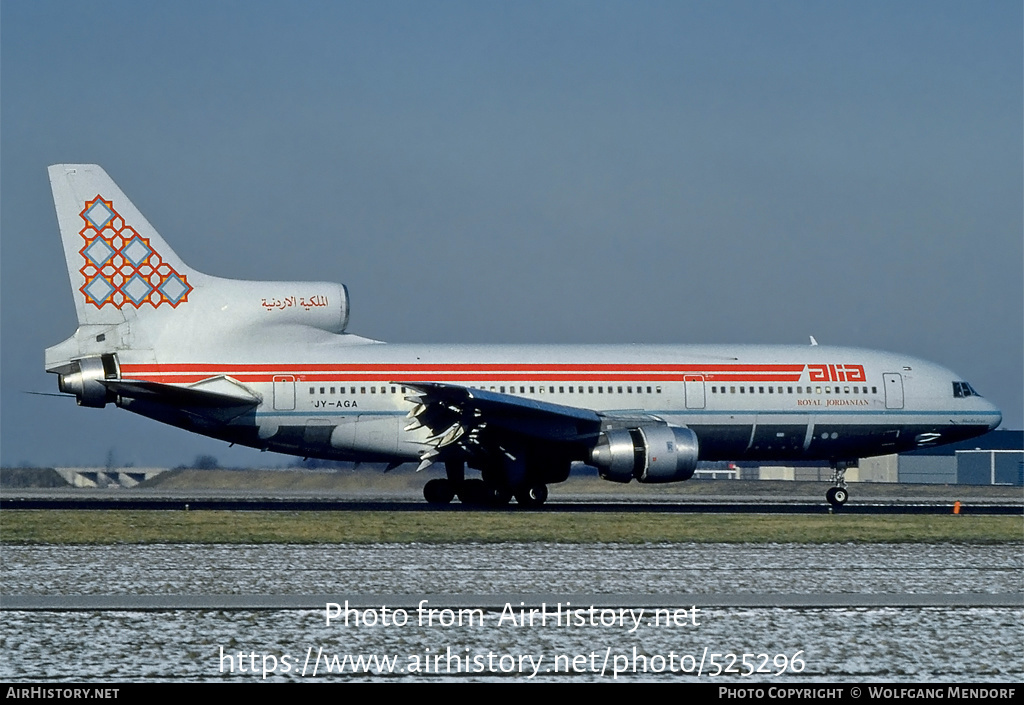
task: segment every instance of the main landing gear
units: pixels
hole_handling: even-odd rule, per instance
[[[462,503],[468,505],[498,507],[507,505],[514,496],[518,504],[526,508],[541,507],[549,495],[546,485],[542,483],[529,484],[514,490],[505,486],[479,479],[465,479],[464,465],[459,462],[447,462],[446,466],[447,478],[439,478],[428,481],[424,487],[424,497],[428,503],[438,505],[448,504],[457,496]]]
[[[478,479],[470,479],[457,483],[445,478],[438,478],[427,481],[423,491],[424,497],[428,503],[438,505],[449,504],[457,497],[464,504],[478,506],[498,507],[507,505],[514,496],[518,504],[525,508],[536,508],[542,506],[548,497],[547,485],[539,483],[521,488],[513,492],[510,488],[493,485]]]
[[[833,507],[837,508],[843,506],[849,498],[849,494],[845,477],[845,473],[848,467],[856,463],[856,461],[832,461],[833,472],[831,480],[834,486],[829,488],[826,492],[825,497],[827,502]]]

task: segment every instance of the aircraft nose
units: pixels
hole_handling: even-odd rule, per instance
[[[989,409],[992,414],[989,424],[989,431],[996,429],[1001,424],[1002,418],[1001,410],[989,401],[988,405]]]

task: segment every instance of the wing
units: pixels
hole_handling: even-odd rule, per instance
[[[488,458],[495,463],[519,455],[525,447],[540,447],[557,450],[584,458],[586,448],[593,447],[602,431],[621,425],[631,425],[637,422],[658,423],[656,418],[642,414],[601,412],[524,398],[509,394],[448,384],[427,382],[395,382],[415,391],[406,398],[416,404],[408,415],[407,431],[425,427],[432,433],[426,441],[433,447],[421,454],[420,471],[435,462],[461,457],[487,464]]]

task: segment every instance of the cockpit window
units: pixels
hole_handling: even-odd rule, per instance
[[[964,381],[953,381],[953,396],[956,398],[961,398],[973,396],[980,396],[970,385],[970,384]]]

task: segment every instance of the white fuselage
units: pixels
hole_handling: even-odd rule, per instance
[[[396,461],[415,461],[425,446],[426,430],[405,431],[407,413],[414,407],[407,384],[426,382],[452,384],[548,403],[603,412],[642,412],[694,430],[700,440],[700,459],[823,459],[864,457],[967,438],[999,425],[1000,412],[981,396],[953,397],[953,382],[960,380],[953,372],[923,360],[865,349],[816,346],[530,346],[406,345],[363,343],[293,348],[276,356],[265,347],[259,357],[239,352],[245,363],[219,360],[137,362],[122,354],[121,376],[174,385],[191,385],[223,375],[255,391],[262,400],[253,415],[237,420],[233,433],[242,423],[257,431],[255,439],[236,440],[275,449],[274,438],[289,428],[284,438],[318,438],[320,447],[290,448],[287,439],[279,449],[317,456]]]

